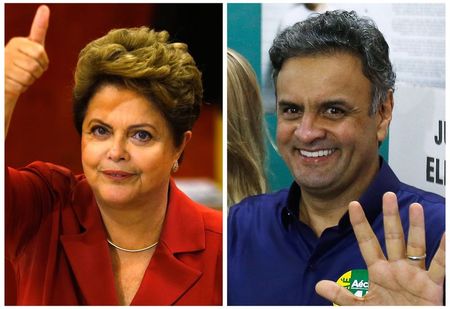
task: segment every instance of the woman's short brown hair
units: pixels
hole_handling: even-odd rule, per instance
[[[191,129],[199,115],[203,92],[201,73],[196,66],[195,62],[187,50],[187,45],[183,43],[169,43],[169,33],[165,31],[158,32],[145,27],[140,28],[114,29],[104,36],[91,42],[80,52],[75,75],[75,84],[73,92],[73,107],[75,127],[80,134],[88,105],[91,98],[100,87],[106,84],[112,84],[133,90],[147,98],[157,106],[166,119],[174,135],[174,142],[177,147],[183,142],[183,133]]]

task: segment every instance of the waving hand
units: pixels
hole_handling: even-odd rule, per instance
[[[429,270],[425,269],[425,258],[426,250],[424,216],[422,206],[416,203],[412,204],[409,210],[410,224],[407,245],[405,242],[395,194],[388,191],[383,198],[383,216],[388,259],[384,255],[377,238],[367,220],[361,206],[358,202],[351,202],[349,206],[350,219],[362,254],[367,266],[369,275],[369,292],[363,297],[357,297],[345,288],[331,281],[323,280],[316,285],[316,290],[318,294],[336,304],[343,305],[443,305],[443,289],[445,273],[445,234],[443,235],[438,249],[430,265]]]

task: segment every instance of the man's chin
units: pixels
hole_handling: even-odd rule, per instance
[[[299,176],[295,178],[297,183],[302,189],[303,190],[320,193],[322,192],[324,193],[329,191],[333,188],[336,181],[332,179],[329,178],[329,174],[328,177],[321,176],[309,177],[305,177]]]

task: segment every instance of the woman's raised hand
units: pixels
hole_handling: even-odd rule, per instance
[[[47,6],[43,5],[37,9],[28,37],[15,37],[10,40],[5,47],[5,132],[7,132],[15,105],[20,95],[28,89],[43,73],[47,70],[49,61],[44,47],[46,34],[49,23],[50,10]]]

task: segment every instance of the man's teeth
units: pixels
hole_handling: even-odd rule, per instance
[[[327,150],[323,150],[315,151],[313,152],[304,150],[300,150],[301,155],[310,158],[315,158],[319,157],[328,156],[332,154],[335,150],[333,149],[329,149]]]

